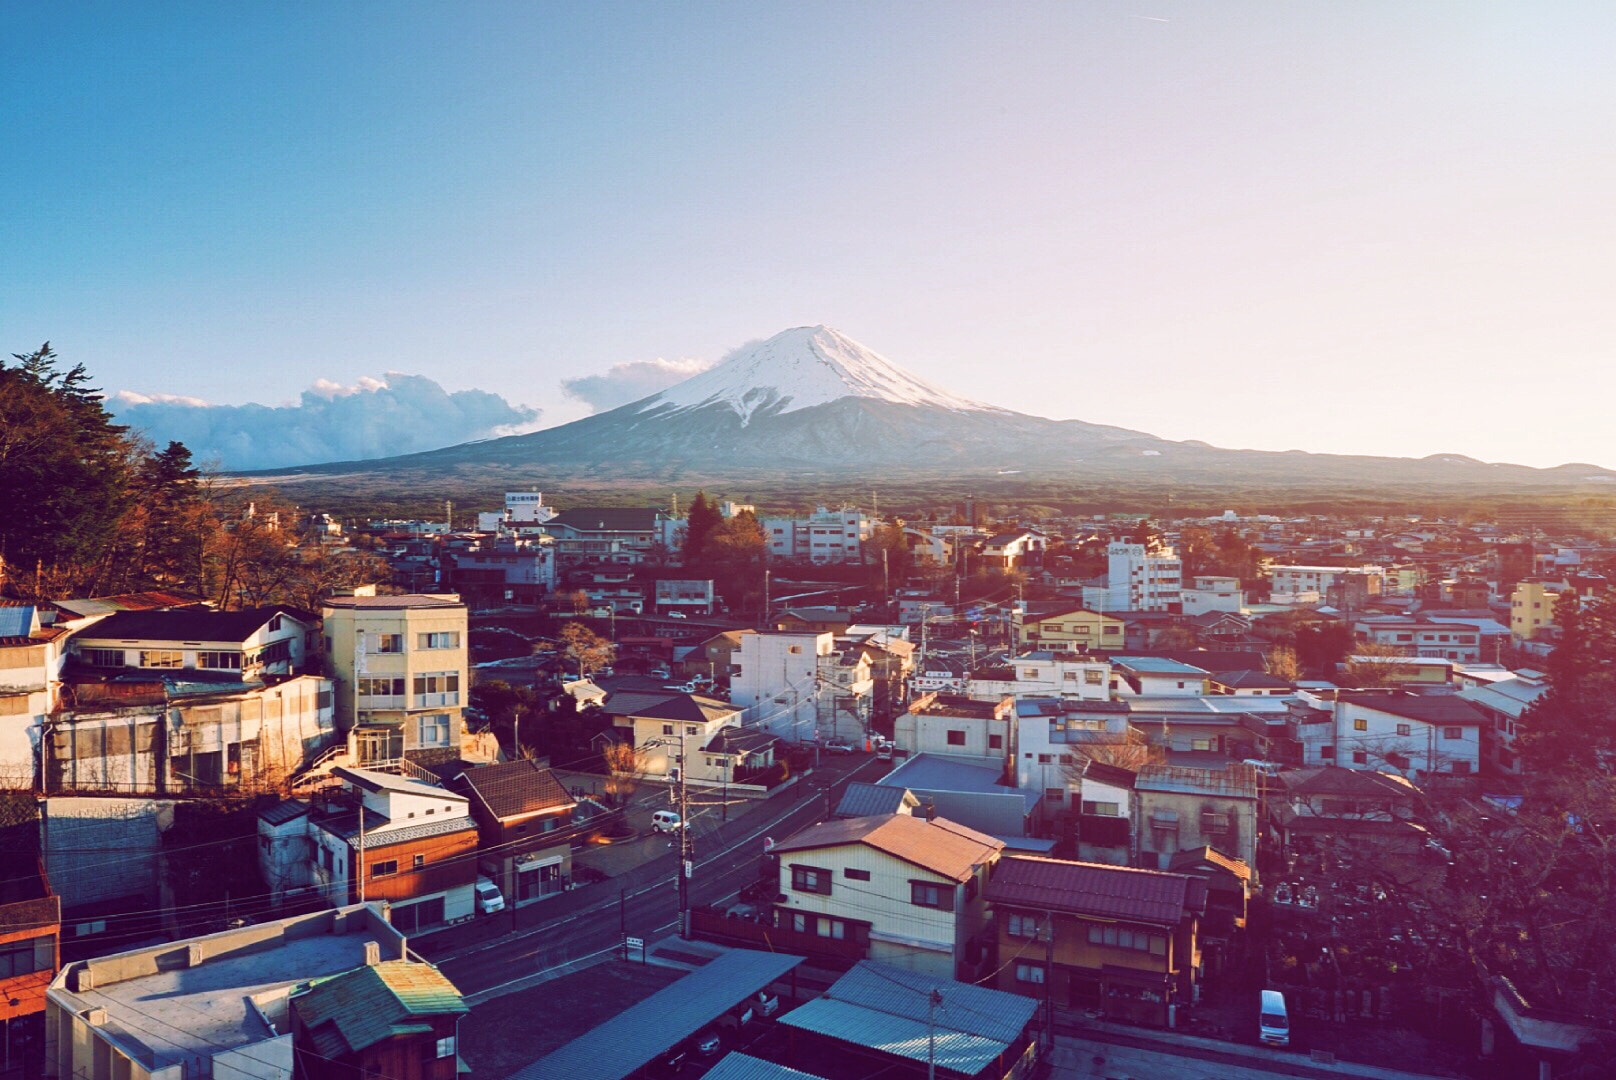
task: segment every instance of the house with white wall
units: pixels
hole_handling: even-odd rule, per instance
[[[995,700],[1002,697],[1047,696],[1066,697],[1090,700],[1105,700],[1110,697],[1111,663],[1102,657],[1081,653],[1033,650],[1021,654],[1008,661],[1004,669],[988,669],[1011,678],[971,678],[967,688],[968,696],[984,700]]]
[[[1002,763],[1010,753],[1015,711],[1015,699],[1004,697],[992,702],[934,692],[918,697],[894,722],[894,743],[909,755],[930,754],[985,760]]]
[[[1335,745],[1329,763],[1345,767],[1395,772],[1417,783],[1432,775],[1471,775],[1481,770],[1481,736],[1490,723],[1482,710],[1456,694],[1419,694],[1398,690],[1341,691],[1335,702]]]
[[[984,896],[989,873],[1005,847],[1002,841],[941,818],[892,814],[830,821],[808,827],[771,849],[780,857],[780,894],[786,898],[774,908],[775,925],[824,937],[867,944],[867,958],[943,978],[975,978],[989,954],[984,936],[992,929]]]

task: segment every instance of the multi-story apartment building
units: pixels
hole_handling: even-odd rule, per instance
[[[471,547],[445,552],[443,558],[443,580],[445,587],[454,589],[470,603],[489,606],[508,604],[538,604],[555,591],[557,579],[554,543],[549,537],[523,538],[485,538]]]
[[[1387,616],[1379,618],[1361,620],[1355,624],[1355,630],[1365,641],[1394,648],[1403,656],[1452,660],[1462,662],[1476,662],[1482,658],[1481,629],[1478,624],[1431,620],[1405,616]]]
[[[1103,611],[1179,611],[1182,603],[1182,562],[1171,547],[1150,548],[1143,544],[1115,542],[1107,546],[1108,568]],[[1085,600],[1090,591],[1085,589]]]
[[[555,539],[558,561],[564,566],[604,563],[635,565],[651,560],[666,549],[665,515],[657,508],[632,507],[628,508],[575,508],[560,512],[543,524],[544,531]]]
[[[828,690],[820,684],[820,660],[835,653],[835,638],[830,632],[761,630],[741,637],[739,649],[732,654],[731,702],[745,711],[744,722],[794,742],[811,738],[818,731],[822,694]]]
[[[863,562],[864,546],[874,535],[877,519],[856,508],[848,507],[831,510],[821,506],[806,518],[768,518],[760,522],[769,541],[771,557],[788,560],[805,560],[818,565]]]
[[[322,604],[327,666],[337,685],[337,720],[342,729],[354,731],[357,763],[366,767],[385,767],[401,759],[407,751],[458,748],[468,684],[467,608],[455,594],[411,594],[395,596],[346,596],[329,598]]]
[[[1350,575],[1365,574],[1381,579],[1383,571],[1381,566],[1367,565],[1355,567],[1282,564],[1276,564],[1269,567],[1271,593],[1277,596],[1293,596],[1298,594],[1317,593],[1322,597]]]
[[[1564,589],[1564,584],[1532,580],[1523,580],[1518,583],[1511,594],[1510,630],[1513,637],[1519,641],[1533,640],[1540,636],[1546,628],[1553,624],[1555,605]]]

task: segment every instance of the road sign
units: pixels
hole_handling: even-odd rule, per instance
[[[644,946],[644,938],[630,937],[626,939],[626,947],[630,949],[639,949],[643,950]]]

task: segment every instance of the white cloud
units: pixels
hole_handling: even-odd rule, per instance
[[[561,386],[567,395],[585,403],[595,412],[604,412],[651,395],[701,372],[711,366],[710,362],[691,358],[668,360],[659,358],[651,361],[631,361],[615,364],[604,373],[563,380]]]
[[[121,390],[107,401],[120,422],[145,432],[160,446],[174,439],[185,444],[199,461],[218,459],[227,470],[246,470],[382,457],[418,452],[482,438],[534,430],[540,410],[509,403],[499,395],[479,390],[448,392],[430,378],[393,372],[381,379],[364,376],[351,386],[320,378],[294,405],[211,405],[197,398]]]

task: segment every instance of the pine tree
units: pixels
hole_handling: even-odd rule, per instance
[[[701,567],[708,559],[711,539],[725,525],[721,515],[715,504],[707,498],[704,491],[698,491],[690,507],[681,562],[687,567]]]

